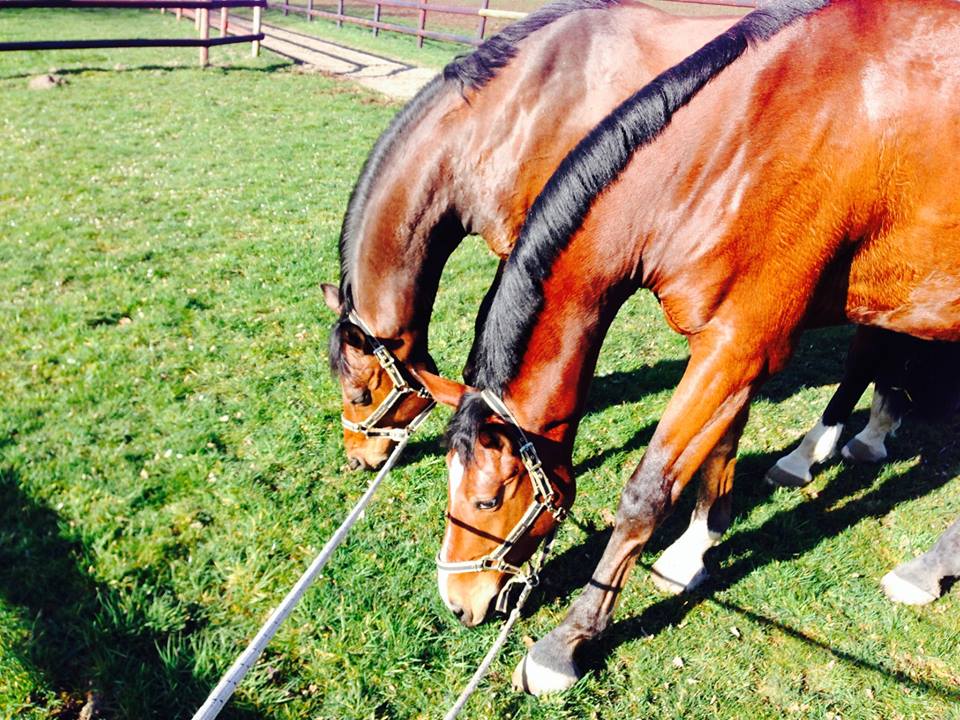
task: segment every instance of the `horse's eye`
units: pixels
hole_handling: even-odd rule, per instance
[[[370,390],[365,388],[362,392],[356,395],[350,399],[351,404],[361,406],[365,406],[371,404],[372,398]]]
[[[500,505],[500,501],[499,497],[497,497],[487,500],[475,501],[475,507],[479,510],[485,510],[487,511],[494,510]]]

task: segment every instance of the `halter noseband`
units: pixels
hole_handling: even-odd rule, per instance
[[[368,438],[386,438],[398,442],[408,437],[423,423],[435,406],[430,393],[423,387],[414,388],[406,379],[398,366],[400,362],[374,335],[354,310],[350,310],[347,316],[349,320],[361,330],[373,349],[373,353],[381,367],[391,380],[393,386],[388,394],[371,414],[359,422],[354,422],[342,415],[342,424],[344,428]],[[413,392],[422,398],[432,400],[426,408],[404,427],[376,427],[385,415],[391,411],[404,396]]]
[[[481,396],[490,408],[513,426],[521,440],[519,455],[533,485],[534,492],[531,504],[509,533],[494,550],[476,560],[453,562],[442,560],[438,554],[436,563],[439,570],[447,573],[458,574],[493,570],[514,576],[501,591],[497,603],[497,609],[503,611],[511,585],[515,582],[520,582],[532,587],[539,583],[539,573],[551,548],[557,528],[567,515],[567,510],[558,503],[559,495],[551,484],[534,445],[528,438],[503,400],[489,389],[481,390]],[[538,564],[525,574],[521,567],[510,564],[505,559],[516,542],[531,529],[544,512],[550,512],[558,523],[552,528],[545,541]]]

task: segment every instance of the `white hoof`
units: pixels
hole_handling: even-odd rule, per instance
[[[708,571],[701,565],[696,569],[678,573],[676,568],[663,568],[659,560],[651,569],[651,578],[655,586],[664,593],[676,595],[692,591],[706,581],[709,577]]]
[[[849,462],[858,463],[878,463],[884,461],[887,457],[887,452],[883,443],[876,445],[869,444],[854,437],[842,449],[841,453],[843,458]]]
[[[920,588],[897,575],[894,571],[890,571],[881,581],[884,592],[889,599],[895,602],[908,605],[927,605],[938,598],[929,592]]]
[[[538,697],[544,695],[564,692],[575,684],[579,679],[576,673],[572,675],[549,668],[539,664],[527,653],[513,672],[512,679],[513,688],[518,691],[522,691]]]

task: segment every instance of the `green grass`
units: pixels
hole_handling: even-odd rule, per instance
[[[328,314],[317,285],[336,278],[336,239],[345,202],[365,154],[398,107],[328,78],[296,74],[274,57],[251,61],[245,47],[212,51],[229,68],[195,69],[196,51],[145,50],[0,54],[0,611],[0,718],[75,718],[88,690],[97,692],[106,718],[186,718],[328,537],[369,480],[343,471],[336,386],[324,367]],[[810,334],[788,372],[772,381],[756,405],[742,445],[734,528],[710,557],[715,579],[700,595],[675,599],[658,596],[641,570],[632,578],[611,631],[585,655],[586,679],[564,697],[540,701],[512,693],[508,676],[523,651],[522,636],[539,637],[559,621],[603,546],[607,516],[682,371],[686,347],[663,323],[653,299],[644,294],[629,301],[609,336],[575,453],[581,481],[577,515],[596,531],[564,528],[546,582],[466,713],[466,718],[960,718],[960,601],[955,591],[928,609],[897,608],[883,599],[877,581],[890,567],[926,548],[960,511],[956,426],[934,430],[910,422],[891,444],[895,460],[880,469],[830,465],[808,492],[770,491],[761,482],[763,470],[818,417],[839,374],[847,329]],[[439,717],[497,633],[499,621],[470,631],[459,626],[438,600],[432,566],[442,529],[446,477],[438,437],[449,414],[438,410],[323,575],[221,717],[239,719]],[[441,289],[432,336],[441,370],[456,376],[466,352],[475,309],[495,264],[476,239],[455,253]],[[2,12],[0,37],[170,36],[177,24],[155,13]],[[648,565],[683,526],[689,503],[656,536],[641,562]],[[70,84],[44,92],[26,90],[28,77],[59,66]]]

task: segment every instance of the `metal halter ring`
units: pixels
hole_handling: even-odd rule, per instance
[[[409,383],[399,367],[400,363],[394,355],[377,339],[355,311],[351,310],[348,314],[348,319],[361,330],[373,348],[373,353],[391,381],[393,386],[388,394],[371,414],[359,422],[354,422],[342,415],[341,418],[343,427],[350,431],[361,434],[368,438],[383,437],[398,442],[410,436],[425,420],[435,406],[430,394],[424,387],[415,388]],[[422,398],[431,400],[430,404],[405,427],[401,428],[391,427],[377,427],[378,423],[401,401],[404,396],[413,392]]]
[[[540,582],[538,576],[551,549],[557,527],[567,515],[567,511],[558,503],[559,495],[550,482],[535,447],[500,397],[488,390],[482,390],[481,395],[491,409],[515,427],[522,442],[519,452],[521,460],[533,484],[534,494],[531,504],[506,537],[493,551],[476,560],[453,562],[443,560],[438,554],[436,562],[439,571],[455,574],[493,570],[514,576],[501,591],[498,601],[498,609],[507,602],[508,591],[514,583],[520,582],[531,588]],[[521,568],[506,562],[505,558],[515,543],[529,531],[545,511],[551,513],[557,522],[544,543],[538,565],[525,574]]]

